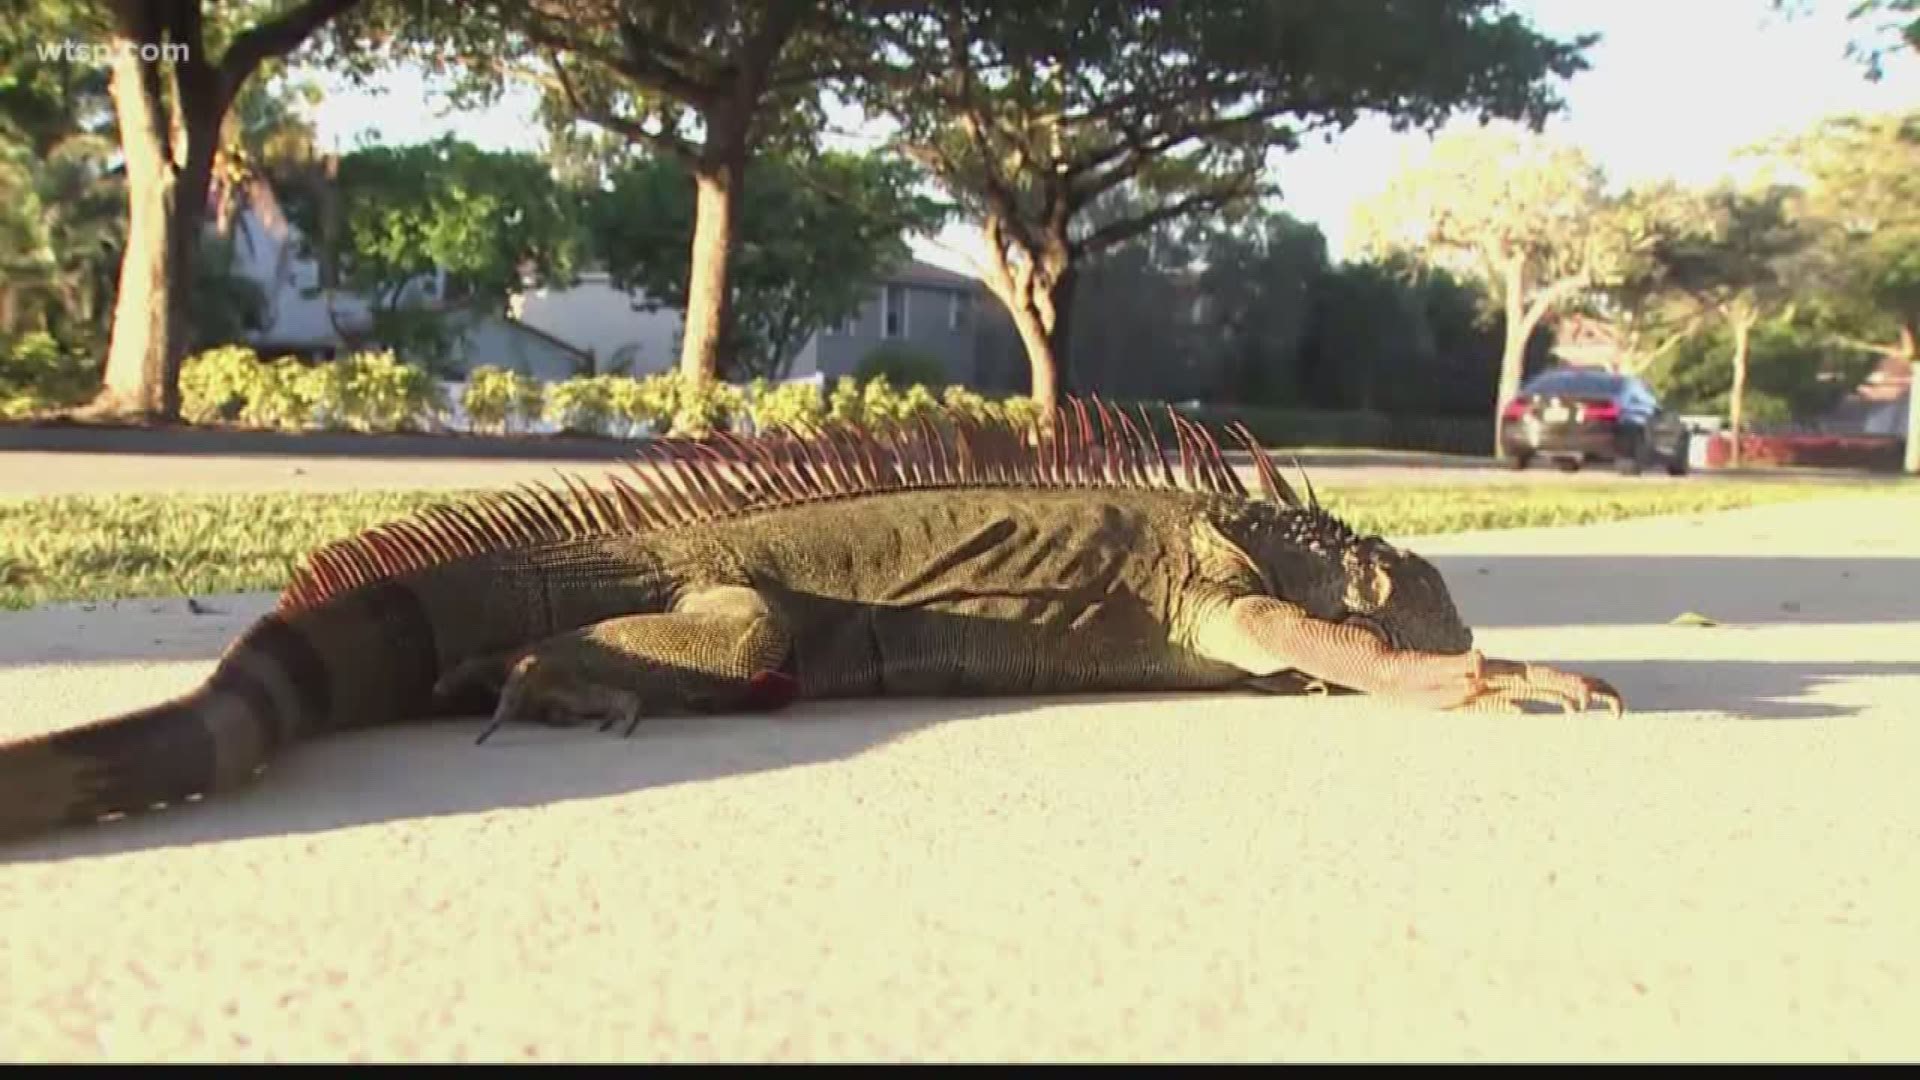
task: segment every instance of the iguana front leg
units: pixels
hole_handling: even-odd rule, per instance
[[[764,710],[785,706],[795,695],[794,679],[781,671],[791,640],[780,617],[759,593],[747,588],[723,587],[690,594],[673,611],[616,618],[550,638],[511,659],[491,723],[478,739],[482,742],[505,723],[524,720],[556,725],[600,719],[602,731],[623,720],[629,736],[644,716]]]
[[[1485,657],[1478,649],[1452,655],[1392,648],[1377,632],[1358,624],[1317,619],[1298,606],[1263,595],[1237,598],[1203,618],[1196,627],[1194,646],[1206,656],[1264,678],[1289,670],[1335,685],[1421,707],[1478,711],[1517,711],[1526,701],[1557,706],[1568,712],[1583,711],[1596,702],[1605,704],[1616,718],[1625,709],[1621,694],[1602,680],[1538,665]]]

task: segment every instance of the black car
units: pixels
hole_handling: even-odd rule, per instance
[[[1586,462],[1613,461],[1622,473],[1636,475],[1657,463],[1676,476],[1688,471],[1690,432],[1678,415],[1662,407],[1653,391],[1636,377],[1596,369],[1559,368],[1534,376],[1504,408],[1501,443],[1511,466],[1523,470],[1535,457],[1554,462],[1564,469],[1577,469]]]

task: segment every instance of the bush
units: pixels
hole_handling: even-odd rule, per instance
[[[12,340],[0,339],[0,419],[19,417],[79,404],[94,390],[98,378],[83,352],[63,347],[52,335],[42,331],[33,331]]]
[[[817,425],[825,418],[827,411],[826,402],[818,386],[809,382],[790,382],[773,386],[763,378],[754,380],[749,386],[746,395],[747,416],[756,431],[763,431],[773,427],[806,428]]]
[[[191,422],[235,421],[246,426],[298,431],[314,425],[372,431],[416,429],[442,409],[439,387],[427,371],[402,363],[389,352],[358,353],[344,359],[307,366],[289,357],[263,362],[250,347],[230,345],[204,351],[186,360],[181,373],[182,415]]]
[[[543,414],[542,386],[528,376],[493,366],[481,366],[469,372],[461,398],[461,406],[476,429],[483,428],[503,433],[517,425],[524,427]]]
[[[864,384],[882,378],[891,386],[907,387],[914,386],[939,387],[947,382],[946,367],[938,356],[923,349],[901,343],[888,343],[878,346],[866,353],[856,370],[854,378]]]
[[[552,385],[545,394],[543,416],[567,433],[597,435],[609,434],[609,427],[614,415],[612,389],[604,377],[576,377]]]
[[[443,410],[438,383],[427,370],[401,362],[389,351],[357,353],[342,360],[317,365],[306,371],[315,388],[313,395],[321,423],[330,427],[346,427],[366,431],[414,430]]]
[[[183,364],[180,380],[183,416],[192,422],[236,421],[246,426],[301,430],[309,424],[326,388],[324,376],[290,358],[264,361],[249,347],[228,344],[193,355]]]

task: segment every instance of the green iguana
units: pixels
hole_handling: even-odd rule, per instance
[[[1433,566],[1377,537],[1361,535],[1289,486],[1243,426],[1229,429],[1251,454],[1263,496],[1251,496],[1208,431],[1173,413],[1178,472],[1152,429],[1097,401],[1070,403],[1053,426],[1016,429],[948,415],[872,435],[832,427],[649,446],[597,486],[570,478],[429,508],[317,550],[296,573],[277,606],[228,648],[203,686],[163,704],[0,747],[0,834],[16,834],[163,807],[250,782],[278,750],[322,732],[430,716],[493,714],[482,740],[503,722],[622,724],[628,734],[648,715],[778,709],[796,699],[899,695],[1028,695],[1081,692],[1256,689],[1272,692],[1356,691],[1419,707],[1519,712],[1526,701],[1583,711],[1596,701],[1621,714],[1621,695],[1597,679],[1481,655]]]

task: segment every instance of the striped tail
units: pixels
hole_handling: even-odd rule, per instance
[[[263,769],[277,751],[327,722],[329,683],[324,664],[304,635],[280,618],[270,616],[256,624],[229,649],[203,685],[171,701],[83,725],[0,746],[0,839],[180,804],[247,783]]]

